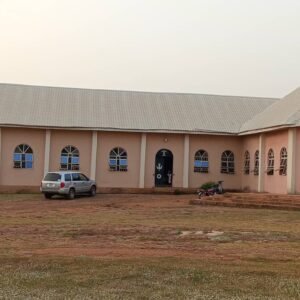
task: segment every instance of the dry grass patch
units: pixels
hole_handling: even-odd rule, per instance
[[[11,299],[37,298],[42,299],[94,299],[98,298],[111,299],[300,299],[300,212],[288,211],[190,206],[188,201],[194,196],[122,195],[99,195],[95,198],[82,198],[72,201],[62,200],[44,201],[40,195],[0,195],[0,298]]]

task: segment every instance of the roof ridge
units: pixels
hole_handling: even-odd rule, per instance
[[[64,89],[74,90],[91,91],[116,92],[135,93],[153,94],[184,95],[198,95],[207,96],[218,97],[235,98],[256,99],[272,100],[277,101],[281,99],[282,98],[269,97],[249,96],[231,95],[213,94],[203,93],[181,92],[160,92],[154,91],[132,90],[120,90],[108,89],[86,88],[75,87],[57,86],[35,85],[29,84],[7,83],[1,83],[0,81],[0,85],[16,86],[29,87],[43,88]]]

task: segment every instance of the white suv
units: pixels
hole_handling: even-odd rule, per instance
[[[54,195],[63,195],[70,199],[74,199],[76,195],[81,194],[88,194],[91,196],[96,196],[96,184],[94,180],[90,180],[87,176],[79,172],[61,171],[56,172],[48,172],[42,181],[40,190],[44,195],[46,199],[50,199]]]

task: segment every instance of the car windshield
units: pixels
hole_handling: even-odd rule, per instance
[[[45,176],[44,180],[47,181],[51,181],[56,182],[61,180],[61,175],[56,173],[49,173]]]

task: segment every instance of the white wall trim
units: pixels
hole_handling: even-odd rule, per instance
[[[264,192],[264,186],[265,168],[265,134],[260,134],[259,139],[259,166],[258,185],[258,189],[257,187],[258,192]]]
[[[287,166],[287,193],[290,194],[295,194],[296,192],[296,128],[290,128],[288,132],[288,146],[287,153],[288,151]]]
[[[188,188],[189,186],[189,155],[190,145],[189,136],[187,133],[184,137],[184,149],[183,166],[183,188]]]
[[[96,178],[97,160],[97,156],[98,140],[98,133],[97,131],[93,131],[92,134],[92,142],[91,157],[90,174],[90,178],[93,180],[97,179]]]
[[[51,130],[47,129],[45,132],[45,146],[44,163],[44,174],[45,176],[48,171],[49,173],[50,160],[50,156],[51,138]]]
[[[147,137],[146,133],[142,133],[141,138],[140,156],[140,166],[139,183],[139,188],[144,188],[145,186],[145,171],[146,155],[146,151]]]

